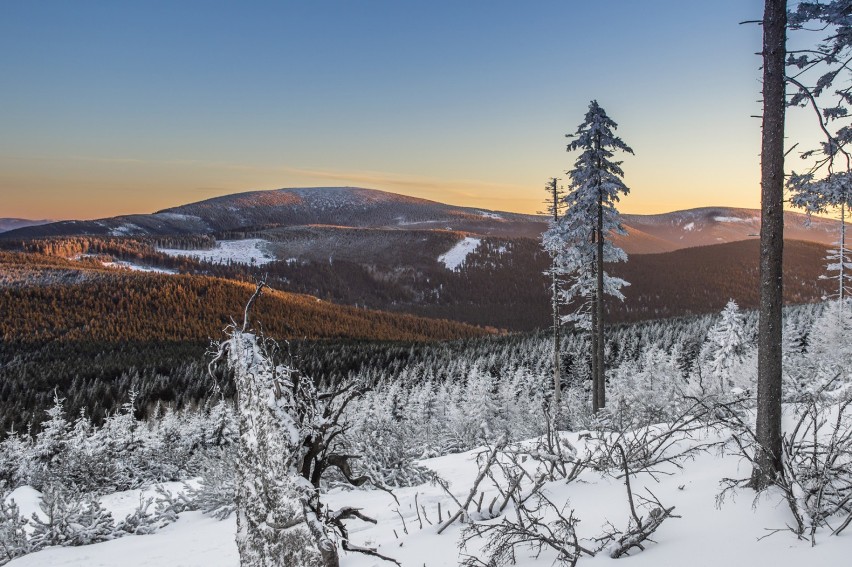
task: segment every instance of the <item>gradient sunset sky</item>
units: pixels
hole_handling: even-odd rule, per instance
[[[237,191],[322,185],[371,187],[461,205],[525,212],[541,211],[544,181],[572,167],[564,135],[574,130],[594,97],[620,125],[619,133],[637,154],[625,159],[626,181],[633,193],[622,202],[622,212],[649,213],[707,205],[758,207],[759,139],[759,72],[760,27],[738,22],[761,18],[760,0],[685,1],[681,0],[521,1],[372,1],[226,2],[212,1],[122,2],[2,0],[0,8],[0,217],[90,218],[156,210]]]

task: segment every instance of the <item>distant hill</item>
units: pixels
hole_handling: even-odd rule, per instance
[[[89,221],[64,221],[20,228],[0,234],[0,238],[17,239],[75,235],[156,237],[180,235],[209,235],[231,233],[262,234],[266,232],[299,227],[320,226],[401,231],[448,231],[488,237],[511,238],[538,238],[547,225],[547,217],[456,206],[370,189],[347,187],[312,187],[248,192],[218,197],[149,214],[128,215]],[[706,207],[655,215],[623,215],[624,223],[629,235],[615,239],[629,254],[666,252],[691,247],[753,239],[759,230],[759,210],[724,207]],[[805,215],[787,211],[785,215],[786,238],[828,244],[836,240],[837,221],[814,217],[809,227]]]
[[[690,247],[713,245],[759,238],[760,225],[760,210],[725,207],[705,207],[656,215],[623,215],[623,223],[630,234],[626,237],[616,237],[616,241],[629,253],[648,253],[672,251]],[[818,217],[809,217],[800,213],[785,211],[785,239],[815,242],[827,245],[833,244],[839,237],[839,223],[835,220]]]
[[[412,232],[399,233],[385,251],[386,264],[369,263],[343,245],[355,229],[321,229],[296,232],[296,244],[308,250],[311,242],[317,247],[297,261],[278,261],[259,267],[241,264],[203,264],[191,259],[172,258],[138,244],[132,247],[133,239],[110,239],[95,251],[99,256],[78,261],[35,253],[25,255],[28,265],[0,264],[0,287],[73,287],[90,295],[120,297],[126,286],[140,282],[155,286],[140,296],[156,304],[158,294],[171,293],[175,276],[153,275],[139,280],[125,270],[104,267],[98,262],[120,258],[131,266],[158,266],[162,269],[215,276],[218,281],[245,281],[265,272],[274,288],[322,298],[330,310],[333,303],[519,331],[545,328],[550,324],[549,279],[543,274],[550,261],[535,240],[484,238],[456,271],[448,269],[436,259],[457,237],[455,233],[428,232],[424,243]],[[625,303],[612,302],[609,321],[625,322],[719,311],[733,297],[744,307],[757,306],[758,241],[750,240],[653,254],[632,254],[627,263],[610,266],[608,270],[630,281]],[[824,272],[826,247],[817,243],[787,241],[785,247],[785,298],[788,303],[814,302],[833,291],[833,282],[818,279]],[[245,297],[229,296],[229,301],[218,301],[210,306],[222,316],[232,315]],[[39,296],[33,291],[26,293],[27,301],[52,304],[60,292]],[[360,228],[379,241],[389,238],[387,232]],[[156,310],[157,315],[169,319],[172,309]],[[374,328],[365,327],[357,336],[366,338]],[[327,254],[338,247],[338,252],[330,262]],[[73,301],[91,302],[86,294]],[[188,325],[194,325],[192,315],[186,314]],[[30,270],[30,263],[41,266],[37,271]],[[190,294],[190,303],[199,301]],[[74,305],[70,298],[64,305]]]
[[[0,233],[31,226],[37,226],[55,222],[51,220],[35,220],[15,218],[0,218]]]
[[[632,283],[624,291],[627,300],[623,303],[610,301],[612,319],[619,321],[635,321],[716,312],[720,311],[729,299],[735,299],[742,308],[757,308],[759,301],[759,240],[747,240],[678,250],[659,254],[633,254],[628,262],[611,266],[612,273]],[[824,295],[834,292],[834,282],[819,279],[825,272],[826,247],[818,243],[787,240],[784,247],[784,299],[786,304],[798,304],[819,301]]]
[[[335,226],[410,229],[444,229],[470,231],[486,235],[529,236],[540,234],[543,222],[536,216],[453,206],[376,190],[347,187],[317,187],[248,192],[218,197],[195,203],[163,210],[153,214],[128,215],[89,221],[64,221],[36,228],[24,228],[4,236],[8,238],[26,238],[50,236],[93,235],[104,236],[152,236],[190,234],[205,234],[318,224]]]

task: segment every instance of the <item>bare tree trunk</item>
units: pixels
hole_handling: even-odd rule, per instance
[[[558,299],[559,287],[559,281],[557,271],[557,255],[554,254],[552,264],[552,292],[553,338],[553,377],[554,383],[553,410],[554,416],[558,413],[561,402],[561,367],[560,338],[559,297]],[[552,178],[552,201],[554,225],[559,221],[559,194],[557,184],[557,178]]]
[[[752,487],[761,489],[768,485],[780,471],[781,439],[782,335],[782,312],[783,290],[782,286],[784,151],[786,30],[786,0],[765,0],[763,24],[763,110],[761,164],[760,294],[758,352],[758,401],[756,435],[760,446],[756,465],[752,473]]]
[[[593,328],[592,332],[595,339],[593,343],[593,387],[595,391],[593,413],[605,407],[604,334],[604,312],[603,308],[604,294],[604,241],[606,236],[603,229],[603,191],[601,187],[602,182],[599,172],[597,182],[598,188],[598,194],[596,228],[595,232],[597,237],[595,264],[596,285],[595,300],[593,304]],[[601,149],[600,134],[595,136],[595,151],[599,156]],[[597,169],[600,173],[602,165],[598,157]]]
[[[597,413],[601,407],[599,398],[598,379],[598,360],[597,356],[598,346],[598,338],[597,329],[598,313],[597,308],[598,300],[597,289],[592,291],[591,304],[591,368],[592,390],[592,409],[593,413]],[[597,271],[597,263],[595,259],[592,264],[593,273]],[[596,234],[596,229],[592,230],[592,241],[595,242]]]
[[[597,280],[596,285],[596,302],[594,306],[596,313],[596,327],[594,331],[597,337],[597,349],[595,353],[597,373],[595,380],[597,391],[598,409],[602,409],[606,406],[605,385],[604,354],[605,345],[604,340],[604,311],[603,307],[604,295],[604,240],[605,236],[603,230],[603,208],[602,197],[600,195],[598,205],[597,232],[596,276]]]
[[[846,250],[845,207],[847,203],[843,202],[841,205],[841,212],[840,216],[841,224],[841,232],[839,248],[840,248],[839,281],[839,302],[842,307],[845,297],[845,272]],[[842,310],[838,311],[842,314]]]

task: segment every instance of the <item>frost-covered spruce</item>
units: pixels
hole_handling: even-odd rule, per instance
[[[190,490],[189,498],[193,501],[194,505],[205,514],[223,520],[230,516],[236,509],[236,501],[235,466],[236,457],[230,449],[220,448],[204,457],[200,466],[200,487]]]
[[[27,522],[25,518],[21,515],[18,507],[14,500],[8,500],[8,494],[0,489],[0,565],[4,565],[16,557],[30,553],[31,547],[25,529]]]
[[[64,466],[68,448],[70,425],[65,415],[63,405],[65,401],[54,392],[53,406],[47,411],[48,419],[42,423],[42,430],[38,435],[32,448],[33,466],[30,482],[41,490],[49,480],[52,471],[60,471]]]
[[[565,210],[559,221],[553,221],[543,236],[543,246],[555,259],[555,268],[569,283],[562,293],[562,299],[566,304],[581,301],[581,309],[566,318],[592,330],[593,411],[605,407],[604,366],[604,321],[603,298],[604,294],[624,300],[621,288],[629,284],[625,281],[611,276],[604,271],[604,263],[627,261],[626,253],[611,242],[610,234],[625,234],[616,205],[622,195],[627,195],[629,190],[622,180],[624,174],[620,162],[612,159],[616,152],[634,153],[614,132],[617,125],[593,99],[584,118],[567,147],[568,151],[580,151],[573,168],[569,172],[570,188],[563,198]]]
[[[747,340],[742,315],[737,304],[734,300],[730,300],[721,313],[720,319],[710,330],[705,347],[705,355],[709,361],[710,371],[720,388],[720,393],[726,392],[732,386],[731,371],[735,364],[743,360]]]

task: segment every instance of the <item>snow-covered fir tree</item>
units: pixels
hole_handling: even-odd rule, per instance
[[[604,263],[626,261],[626,253],[612,243],[611,234],[625,234],[616,205],[629,190],[622,180],[624,174],[620,162],[613,159],[615,152],[634,153],[615,133],[616,124],[596,101],[592,101],[586,114],[567,147],[568,151],[580,151],[573,168],[569,172],[570,188],[563,198],[565,210],[561,218],[553,223],[543,236],[543,247],[555,258],[558,271],[567,277],[567,287],[561,292],[564,303],[580,302],[580,309],[566,318],[591,329],[592,389],[592,403],[594,412],[605,406],[604,349],[604,318],[603,299],[606,294],[623,300],[622,288],[629,283],[604,272]]]
[[[5,490],[0,490],[0,565],[4,565],[16,557],[29,553],[32,549],[26,529],[27,521],[21,514],[17,503],[9,497]]]
[[[59,471],[66,465],[65,459],[68,449],[70,425],[65,415],[63,406],[64,400],[54,393],[53,406],[47,410],[48,419],[42,423],[42,430],[36,439],[31,452],[33,464],[33,481],[36,486],[41,487],[49,483],[50,470]]]
[[[807,359],[815,366],[822,366],[840,371],[845,375],[852,373],[852,301],[828,301],[822,313],[813,323],[809,336],[807,352]]]
[[[744,359],[747,339],[742,315],[737,304],[734,300],[730,300],[721,312],[719,321],[710,329],[703,350],[710,374],[719,388],[720,393],[727,392],[733,385],[731,373],[732,368]]]

